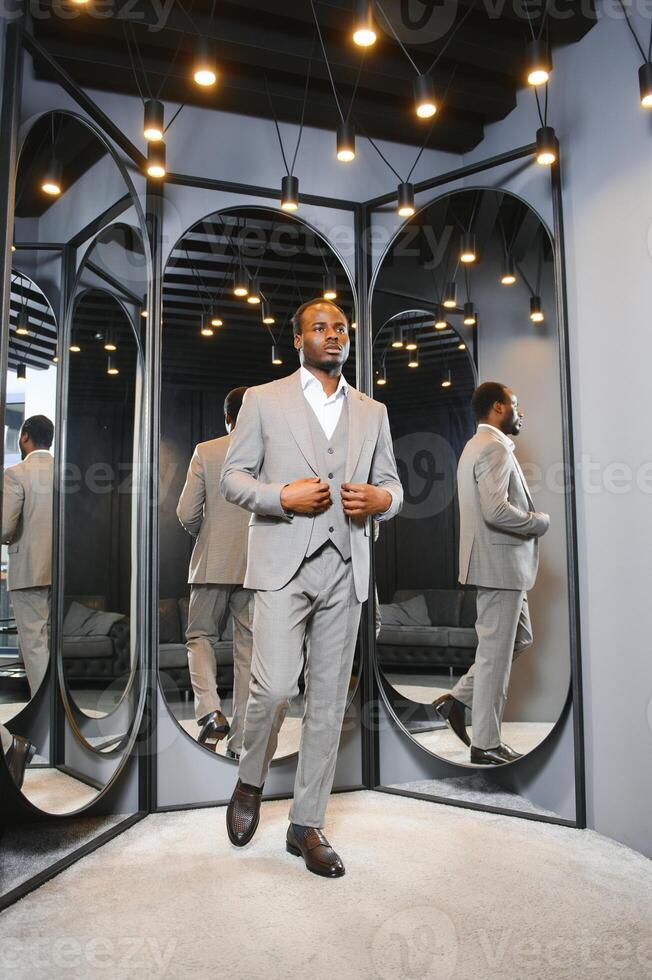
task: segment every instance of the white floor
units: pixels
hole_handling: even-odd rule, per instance
[[[224,828],[224,808],[153,815],[0,915],[0,975],[15,980],[49,978],[140,978],[255,980],[523,980],[649,980],[652,969],[652,864],[641,856],[596,834],[380,794],[366,792],[336,795],[331,802],[326,830],[347,864],[347,875],[340,880],[324,880],[307,873],[300,860],[284,852],[287,802],[265,803],[258,834],[242,851],[229,845]]]

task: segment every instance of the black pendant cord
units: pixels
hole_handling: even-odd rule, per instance
[[[467,302],[471,302],[470,287],[470,270],[468,266],[469,265],[465,265],[464,274],[465,272],[465,280],[466,296]]]
[[[532,40],[536,41],[542,39],[544,27],[548,27],[548,0],[545,0],[544,7],[541,13],[541,20],[537,34],[535,31],[527,0],[525,0],[524,6],[526,13],[528,22],[532,36]]]
[[[542,113],[540,98],[536,87],[534,91],[537,107],[539,117],[542,127],[546,127],[548,118],[548,99],[549,83],[546,82],[544,88],[545,88],[544,107]]]
[[[307,72],[299,131],[291,168],[288,164],[282,139],[277,115],[273,103],[267,75],[265,71],[264,78],[267,95],[277,134],[279,144],[284,165],[288,176],[292,176],[293,174],[304,127],[305,116],[314,49],[316,37],[316,31],[313,36],[309,61]]]
[[[144,106],[146,100],[141,87],[135,62],[133,55],[128,33],[128,29],[127,20],[123,20],[123,31],[129,59],[139,96]]]
[[[443,45],[426,71],[422,73],[398,35],[390,19],[386,13],[379,0],[377,0],[376,5],[395,40],[418,76],[423,75],[429,75],[445,52],[461,27],[474,9],[476,0],[473,0],[462,17],[455,26],[446,39]]]
[[[651,24],[650,39],[648,45],[648,50],[647,55],[632,24],[627,10],[623,0],[619,0],[620,7],[622,8],[626,24],[640,52],[644,62],[649,62],[652,51],[652,26]]]
[[[181,112],[185,107],[187,103],[182,103],[179,107],[174,114],[164,129],[164,135],[165,135]]]
[[[520,263],[516,262],[515,261],[515,265],[522,279],[530,293],[531,297],[537,295],[534,290],[531,284],[526,276]]]
[[[336,106],[342,122],[345,123],[350,119],[351,113],[358,88],[364,64],[366,51],[363,49],[356,79],[346,115],[342,110],[340,98],[335,84],[331,66],[326,50],[325,44],[314,4],[314,0],[310,0],[313,17],[319,39],[322,52],[331,84]]]

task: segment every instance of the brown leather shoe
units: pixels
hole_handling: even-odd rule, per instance
[[[239,778],[227,808],[226,821],[227,831],[229,838],[234,845],[240,847],[245,845],[252,839],[259,823],[260,809],[263,787],[256,787],[243,783]]]
[[[6,762],[14,781],[20,790],[23,786],[25,771],[34,756],[36,749],[35,745],[22,737],[13,735],[12,739],[12,743],[5,755]]]
[[[495,747],[484,750],[474,746],[471,747],[470,754],[470,761],[472,764],[485,765],[502,765],[514,761],[522,756],[502,743]]]
[[[198,738],[199,743],[215,750],[218,743],[229,735],[230,727],[228,721],[220,710],[216,710],[207,716],[201,719],[199,723],[202,726]]]
[[[459,701],[448,693],[441,696],[433,702],[433,707],[439,716],[443,719],[450,730],[467,746],[471,746],[471,741],[466,730],[465,723],[465,707],[463,703]]]
[[[321,830],[316,828],[306,827],[301,835],[295,832],[294,825],[290,824],[287,834],[286,843],[286,850],[293,855],[303,857],[307,869],[313,873],[321,876],[333,878],[340,877],[345,874],[345,868],[340,858],[330,845]]]

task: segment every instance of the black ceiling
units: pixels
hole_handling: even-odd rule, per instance
[[[297,123],[300,117],[307,70],[315,33],[310,0],[241,0],[216,4],[209,0],[186,0],[174,3],[162,29],[156,29],[156,6],[148,0],[118,0],[109,6],[101,4],[102,17],[77,10],[78,17],[41,16],[32,24],[35,36],[81,86],[106,91],[137,94],[132,64],[136,63],[140,89],[170,102],[192,103],[240,114],[270,118],[265,80],[267,76],[275,111],[280,120]],[[440,100],[449,88],[428,143],[433,148],[459,153],[470,151],[483,139],[483,126],[505,117],[515,106],[517,90],[523,86],[525,47],[530,31],[523,0],[508,0],[503,8],[487,0],[457,0],[455,20],[441,38],[407,47],[416,65],[424,72],[446,44],[446,49],[431,74]],[[368,136],[415,145],[422,144],[430,125],[414,114],[412,87],[415,71],[388,31],[379,31],[378,43],[366,53],[352,115]],[[350,41],[351,0],[317,0],[315,5],[336,85],[346,108],[360,70],[360,50]],[[315,43],[305,124],[333,131],[339,119],[319,43]],[[593,0],[566,0],[563,17],[546,18],[552,48],[579,40],[595,23]],[[198,34],[215,40],[220,76],[216,88],[202,91],[189,80]],[[545,4],[532,4],[532,17],[538,17]],[[397,9],[399,3],[383,0],[386,12]],[[129,54],[125,33],[136,43]],[[433,9],[444,7],[440,0],[432,4]],[[421,13],[428,3],[418,3]],[[37,64],[37,75],[46,70]]]
[[[8,357],[9,367],[14,370],[20,362],[30,368],[47,369],[53,362],[57,345],[57,326],[53,311],[41,290],[26,276],[12,270],[11,279],[10,322]],[[17,329],[28,328],[29,334],[18,334]]]

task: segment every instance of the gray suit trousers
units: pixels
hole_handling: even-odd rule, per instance
[[[222,707],[217,690],[217,667],[214,646],[225,629],[229,615],[233,614],[233,659],[234,669],[233,716],[227,747],[237,753],[241,753],[244,716],[248,694],[252,649],[252,615],[253,593],[239,585],[199,584],[191,587],[186,641],[191,681],[195,697],[195,715],[199,719]]]
[[[13,590],[9,593],[17,628],[19,645],[32,697],[37,693],[46,672],[49,661],[50,631],[50,611],[51,591],[50,586],[44,586]]]
[[[324,824],[325,812],[333,781],[343,718],[346,706],[361,609],[355,590],[351,561],[344,561],[332,543],[304,560],[290,582],[278,591],[256,591],[254,618],[254,639],[250,690],[245,722],[244,748],[239,767],[239,778],[246,783],[262,787],[277,744],[278,735],[291,699],[296,696],[303,663],[304,640],[306,653],[304,710],[293,801],[289,819],[297,824],[321,828]]]
[[[481,749],[495,748],[501,741],[501,727],[507,696],[512,663],[533,641],[526,591],[477,587],[477,622],[478,646],[474,664],[452,689],[452,696],[472,709],[472,744]]]

